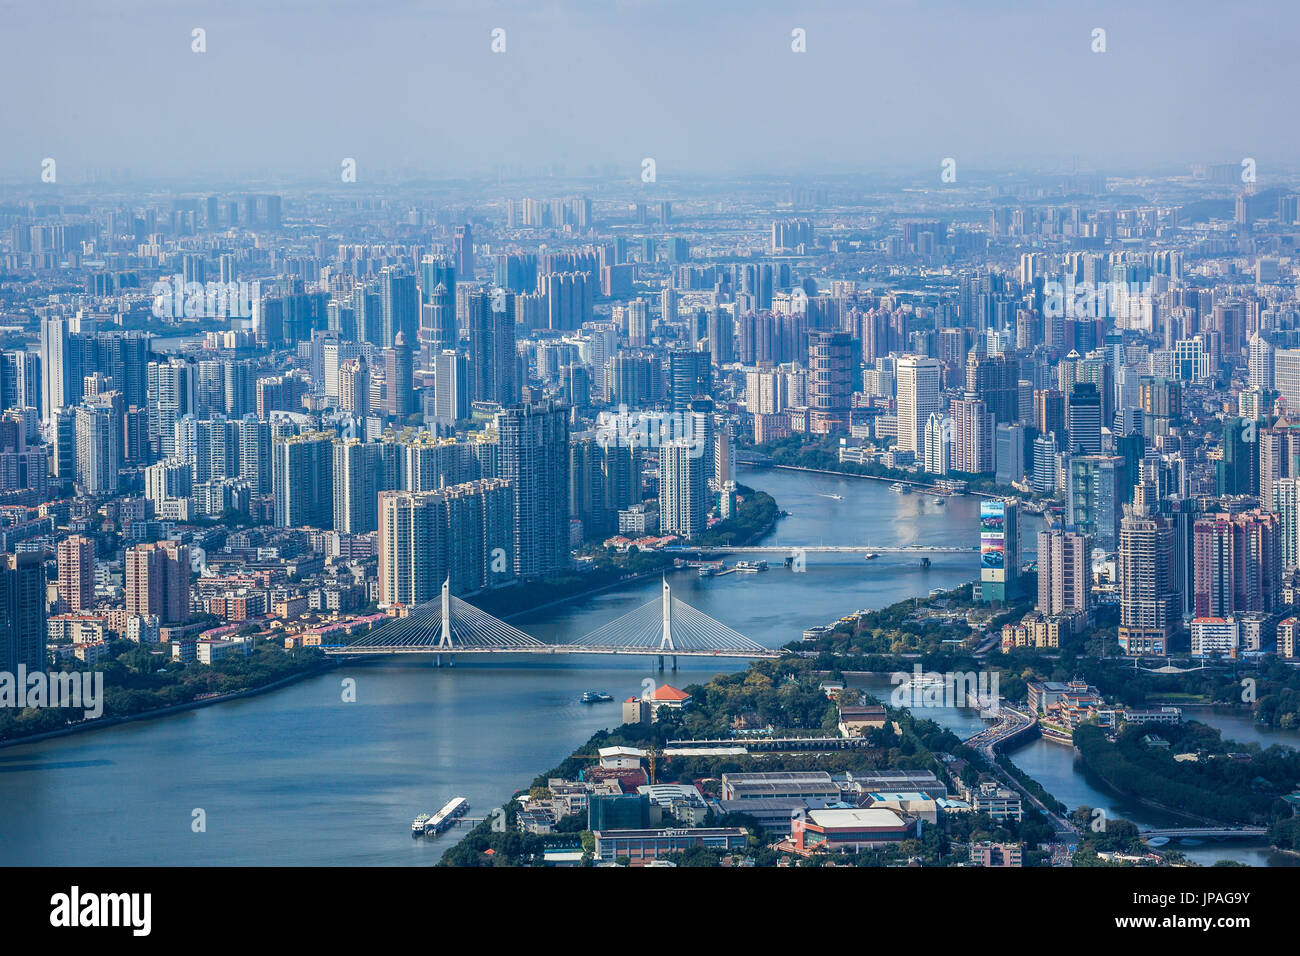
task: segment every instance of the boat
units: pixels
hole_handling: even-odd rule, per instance
[[[413,836],[419,836],[424,834],[426,825],[431,818],[431,815],[427,813],[421,813],[412,821],[411,830]]]
[[[612,701],[613,699],[611,695],[601,692],[594,692],[589,690],[584,693],[580,699],[580,703],[588,704]]]
[[[698,576],[702,578],[708,578],[714,576],[718,573],[716,568],[712,567],[700,567],[698,570]]]
[[[756,562],[744,561],[740,561],[734,566],[734,570],[743,573],[752,573],[768,571],[768,563],[764,559]]]
[[[433,832],[438,835],[454,825],[455,821],[469,809],[469,803],[465,797],[455,797],[445,805],[425,822],[425,833]]]
[[[878,553],[873,551],[866,553],[864,560],[871,560],[875,559],[879,557]]]
[[[945,498],[941,497],[935,497],[933,502],[937,505],[942,506],[946,504]]]
[[[838,494],[829,494],[821,493],[820,496],[835,500],[843,500],[843,496]]]
[[[891,489],[897,493],[902,494],[911,494],[912,490],[911,487],[900,482],[896,482],[891,485]]]

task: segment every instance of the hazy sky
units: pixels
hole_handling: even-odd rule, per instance
[[[1076,155],[1081,167],[1100,170],[1256,158],[1261,174],[1293,161],[1300,132],[1294,109],[1294,57],[1300,5],[1290,0],[1257,3],[1183,2],[872,2],[778,3],[767,0],[506,0],[502,2],[241,0],[195,3],[155,0],[0,2],[0,178],[38,181],[42,157],[57,159],[60,181],[75,182],[92,168],[152,175],[338,182],[341,159],[356,158],[359,178],[405,167],[436,177],[484,174],[499,165],[535,167],[562,162],[570,172],[610,163],[636,178],[643,157],[655,157],[661,183],[680,173],[799,172],[932,168],[951,155],[965,169],[1065,168]],[[207,53],[191,53],[191,30],[206,29]],[[806,29],[807,53],[791,52],[791,30]],[[506,30],[506,53],[491,53],[491,30]],[[1090,51],[1095,27],[1106,29],[1106,53]]]

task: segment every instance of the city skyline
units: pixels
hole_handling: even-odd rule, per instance
[[[188,7],[136,0],[131,23],[95,4],[77,3],[57,25],[17,3],[6,3],[7,30],[0,40],[0,80],[30,94],[8,101],[2,114],[9,142],[0,174],[9,183],[40,182],[41,160],[55,158],[64,183],[130,169],[136,178],[214,177],[237,181],[338,183],[340,162],[355,159],[359,184],[393,178],[489,176],[503,168],[594,170],[639,183],[643,158],[654,158],[660,183],[698,174],[923,172],[952,157],[961,173],[1013,168],[1164,169],[1194,163],[1257,160],[1262,182],[1288,165],[1300,141],[1278,116],[1267,91],[1286,87],[1284,40],[1300,18],[1292,4],[1262,2],[1249,17],[1226,16],[1210,1],[1135,9],[1119,2],[1045,11],[1020,1],[991,9],[953,2],[861,7],[816,2],[794,11],[777,4],[585,3],[413,4],[198,4]],[[59,70],[44,69],[37,57],[58,49]],[[194,29],[204,29],[204,53],[192,52]],[[1096,29],[1105,30],[1105,52],[1094,52]]]

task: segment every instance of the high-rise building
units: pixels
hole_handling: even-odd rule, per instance
[[[451,423],[470,417],[470,364],[468,358],[462,353],[452,349],[445,349],[435,355],[433,366],[434,376],[432,415],[440,421]]]
[[[353,439],[334,441],[332,450],[333,492],[332,527],[341,533],[357,534],[375,531],[378,526],[377,506],[379,491],[387,490],[381,458],[383,445],[373,442],[366,443]]]
[[[41,552],[20,552],[0,556],[0,672],[15,675],[21,665],[29,673],[45,671],[47,662],[46,649],[46,580],[44,560]]]
[[[896,368],[897,394],[897,449],[902,451],[924,454],[924,430],[930,414],[939,411],[940,369],[938,360],[920,355],[908,354],[899,357]]]
[[[712,388],[712,372],[709,353],[687,349],[674,349],[669,352],[669,400],[672,411],[681,413],[687,410],[694,399],[710,396]]]
[[[280,527],[329,529],[333,524],[333,443],[336,434],[332,432],[308,432],[298,435],[278,437],[272,441],[272,476],[275,526]]]
[[[847,332],[810,331],[808,338],[808,406],[810,410],[810,432],[824,434],[848,430],[855,374],[853,339]]]
[[[980,539],[981,562],[980,600],[987,603],[1001,603],[1019,596],[1021,563],[1020,559],[1019,504],[1016,499],[993,499],[980,502]]]
[[[171,540],[136,545],[126,550],[124,558],[126,611],[129,616],[145,616],[156,615],[163,625],[182,624],[189,620],[191,559],[189,546]]]
[[[950,404],[952,420],[952,466],[955,471],[973,474],[984,474],[995,472],[994,445],[994,433],[995,421],[982,400],[968,392],[965,398],[953,400]]]
[[[995,480],[1000,484],[1011,484],[1022,481],[1026,474],[1024,447],[1025,443],[1024,426],[1017,423],[998,423],[995,432],[995,455],[996,469]]]
[[[1064,615],[1087,612],[1090,604],[1092,544],[1088,536],[1069,529],[1054,527],[1039,532],[1037,548],[1038,570],[1038,593],[1037,610],[1046,616]]]
[[[59,542],[57,549],[57,566],[58,570],[57,591],[60,607],[68,611],[77,612],[90,609],[94,604],[94,583],[95,545],[92,539],[79,535],[72,535]]]
[[[504,290],[492,292],[470,292],[466,297],[469,329],[471,398],[475,401],[495,402],[503,406],[518,402],[519,386],[517,377],[518,359],[515,343],[515,294]]]
[[[1270,612],[1277,608],[1280,599],[1282,563],[1278,539],[1279,516],[1271,512],[1254,511],[1208,514],[1197,517],[1194,527],[1194,612],[1196,617],[1225,617],[1246,612]]]
[[[453,247],[456,275],[467,282],[473,282],[475,274],[475,253],[471,225],[465,224],[454,228]]]
[[[379,279],[381,318],[381,332],[378,344],[385,349],[392,348],[400,333],[407,344],[417,341],[420,307],[415,275],[400,267],[388,266],[381,271]]]
[[[1272,511],[1278,516],[1278,527],[1277,532],[1280,561],[1283,572],[1289,572],[1300,566],[1300,478],[1281,478],[1273,481]]]
[[[948,420],[940,412],[934,412],[928,418],[925,429],[923,468],[927,473],[946,476],[951,468],[951,455],[950,438],[951,426]]]
[[[1069,447],[1072,454],[1097,455],[1102,453],[1102,440],[1101,431],[1102,419],[1101,396],[1095,384],[1091,382],[1078,382],[1073,386],[1068,402],[1068,421]]]
[[[482,479],[425,492],[383,491],[378,498],[379,604],[415,606],[438,597],[444,580],[449,580],[452,593],[466,593],[505,583],[514,579],[509,557],[513,545],[514,527],[513,516],[514,492],[510,482],[503,479]]]
[[[398,331],[393,347],[384,350],[386,393],[386,413],[402,423],[415,411],[415,397],[413,389],[413,355],[404,332]]]
[[[1118,638],[1120,649],[1127,655],[1166,655],[1180,619],[1173,563],[1174,555],[1174,530],[1166,517],[1125,504],[1121,523],[1117,565],[1120,593],[1120,623]]]
[[[660,445],[660,475],[659,498],[660,532],[665,535],[676,535],[689,540],[699,535],[705,529],[708,509],[707,482],[703,458],[696,443],[688,440],[673,440]]]
[[[113,494],[117,492],[121,467],[123,435],[121,421],[117,406],[111,402],[78,405],[75,410],[76,482],[88,495]]]
[[[1116,549],[1123,508],[1127,502],[1124,490],[1127,485],[1125,460],[1118,456],[1094,455],[1081,455],[1069,459],[1068,499],[1066,513],[1068,522],[1082,533],[1092,536],[1097,547],[1109,551]]]
[[[1019,366],[1015,359],[1005,354],[988,355],[972,352],[967,360],[966,371],[966,391],[983,400],[988,411],[998,424],[1013,423],[1019,421]]]
[[[531,404],[515,404],[503,409],[496,419],[500,452],[499,476],[512,482],[515,495],[513,567],[517,575],[528,578],[560,572],[568,567],[569,515],[568,507],[569,435],[567,407],[550,401]]]
[[[1300,349],[1293,348],[1289,349],[1277,349],[1274,353],[1274,386],[1282,398],[1289,413],[1300,408]]]

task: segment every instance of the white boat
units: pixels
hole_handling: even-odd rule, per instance
[[[414,818],[411,828],[413,836],[423,835],[425,831],[427,823],[431,818],[431,814],[423,813]]]
[[[819,492],[820,496],[835,500],[843,500],[843,496],[836,494],[828,494],[820,493]]]

